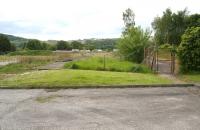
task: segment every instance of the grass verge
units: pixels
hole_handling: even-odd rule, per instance
[[[69,69],[73,69],[90,70],[100,70],[109,71],[126,72],[134,72],[147,73],[151,73],[151,70],[147,67],[143,65],[139,64],[131,63],[133,62],[126,61],[111,57],[106,57],[105,60],[105,64],[104,61],[104,57],[91,57],[89,58],[77,61],[73,61],[65,64],[65,68]]]
[[[196,72],[198,73],[194,73],[182,74],[178,76],[181,80],[182,80],[189,83],[196,83],[200,84],[200,72]]]
[[[33,61],[35,62],[27,63],[15,63],[4,66],[1,66],[0,69],[0,74],[14,74],[21,73],[32,70],[36,69],[38,66],[41,66],[46,64],[50,62]]]
[[[56,88],[56,86],[67,88],[70,86],[74,86],[74,88],[78,88],[82,86],[92,86],[97,85],[95,86],[106,85],[134,85],[161,84],[169,84],[173,82],[168,79],[166,79],[153,74],[132,73],[122,72],[113,72],[103,71],[81,70],[70,70],[67,69],[63,70],[55,70],[41,71],[26,73],[14,76],[14,77],[1,80],[0,82],[0,86],[2,87],[25,88],[44,88],[42,87]]]

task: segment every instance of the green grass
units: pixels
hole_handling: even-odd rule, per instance
[[[44,65],[48,63],[48,62],[35,61],[31,63],[15,63],[4,66],[1,66],[0,69],[0,74],[14,74],[21,73],[32,70],[36,69],[36,67]]]
[[[102,57],[91,57],[89,58],[77,61],[73,61],[65,64],[65,68],[72,69],[90,70],[102,70],[109,71],[126,72],[138,72],[145,73],[149,73],[152,71],[149,68],[143,65],[133,63],[128,61],[124,61],[116,58],[110,57],[106,57],[105,60],[105,69],[104,66],[104,58]]]
[[[80,87],[85,85],[89,86],[96,85],[96,86],[103,85],[139,85],[144,84],[142,85],[149,84],[168,84],[173,82],[168,79],[164,78],[163,78],[153,74],[132,73],[122,72],[114,72],[102,71],[82,70],[71,70],[66,69],[62,70],[55,70],[41,71],[33,72],[17,75],[13,77],[1,80],[0,82],[0,86],[4,86],[16,88],[40,88],[44,87],[55,88],[55,86],[67,88],[71,86],[76,86]]]
[[[196,73],[192,73],[184,74],[179,75],[179,78],[184,81],[191,83],[200,83],[200,72]]]
[[[15,56],[17,55],[26,56],[38,56],[39,55],[44,56],[51,55],[54,53],[52,51],[46,50],[24,50],[22,51],[18,51],[12,52],[7,55],[11,56]]]

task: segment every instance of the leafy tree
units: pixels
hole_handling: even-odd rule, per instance
[[[187,20],[187,27],[200,27],[200,14],[192,14],[194,15],[190,15]]]
[[[180,45],[178,49],[178,54],[180,61],[181,66],[181,70],[182,72],[195,71],[200,71],[200,27],[192,27],[187,29],[182,37],[182,40]]]
[[[83,44],[82,43],[77,41],[73,41],[71,44],[73,49],[79,49],[79,50],[83,49]]]
[[[122,36],[120,40],[119,41],[118,45],[119,53],[126,59],[137,63],[141,63],[143,61],[144,55],[144,48],[147,44],[149,40],[150,36],[150,32],[146,30],[147,31],[143,31],[140,27],[135,27],[133,15],[134,13],[131,11],[128,9],[129,10],[128,12],[132,12],[133,13],[128,13],[127,14],[127,10],[123,13],[123,18],[125,24],[125,28],[123,32],[122,31]],[[126,14],[128,15],[124,15],[125,14]],[[131,23],[133,24],[130,24]]]
[[[50,45],[49,43],[48,50],[56,51],[55,50],[57,49],[57,45]]]
[[[158,44],[163,44],[167,43],[170,44],[179,45],[181,41],[181,37],[186,29],[187,27],[187,21],[186,23],[188,16],[188,11],[186,9],[182,11],[178,11],[177,13],[172,13],[172,12],[169,8],[164,12],[162,17],[156,17],[152,23],[152,26],[155,32],[155,39]]]
[[[12,47],[11,43],[10,42],[6,36],[0,35],[0,54],[5,53],[11,51]]]
[[[129,32],[128,31],[128,29],[135,26],[135,15],[133,11],[129,8],[124,11],[126,12],[123,12],[123,20],[125,25],[125,29],[123,33]]]
[[[39,40],[30,40],[26,43],[25,48],[32,50],[40,50],[41,46],[40,48],[41,44]]]
[[[33,50],[47,50],[48,46],[48,44],[43,42],[42,43],[38,40],[30,40],[26,43],[25,43],[23,48]]]
[[[95,45],[92,43],[89,42],[84,44],[84,49],[89,50],[91,51],[95,49]]]
[[[68,42],[64,41],[60,40],[62,41],[58,41],[57,44],[57,49],[60,50],[71,50],[72,48],[70,44]]]

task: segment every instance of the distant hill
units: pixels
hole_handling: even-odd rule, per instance
[[[5,34],[0,33],[0,35],[3,35],[7,37],[10,41],[12,43],[18,47],[19,47],[24,43],[28,41],[29,39],[16,36]]]
[[[81,43],[96,49],[112,49],[116,47],[117,42],[119,38],[113,38],[97,39],[91,38],[91,39],[75,40],[80,42],[81,42]],[[0,35],[3,35],[7,37],[10,41],[12,43],[15,45],[17,46],[15,47],[21,47],[21,45],[24,45],[22,44],[28,42],[29,39],[30,41],[30,39],[17,36],[16,36],[5,34],[0,33]],[[56,44],[58,40],[46,40],[48,41],[43,41],[49,44],[54,45]],[[70,40],[67,42],[71,42],[74,40]]]

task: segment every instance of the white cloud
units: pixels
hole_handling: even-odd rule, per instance
[[[164,10],[169,7],[174,11],[181,10],[187,7],[191,13],[199,13],[200,11],[199,4],[200,6],[200,1],[194,0],[149,0],[151,1],[143,0],[0,0],[1,5],[0,12],[0,22],[7,22],[16,26],[19,26],[21,30],[14,30],[13,26],[8,26],[7,29],[2,30],[0,25],[0,32],[18,35],[26,37],[42,39],[62,39],[66,40],[71,39],[95,38],[116,37],[120,37],[120,30],[123,26],[122,16],[122,12],[127,8],[131,8],[135,12],[136,18],[136,24],[142,26],[143,28],[150,27],[153,19],[156,15],[161,15]]]

